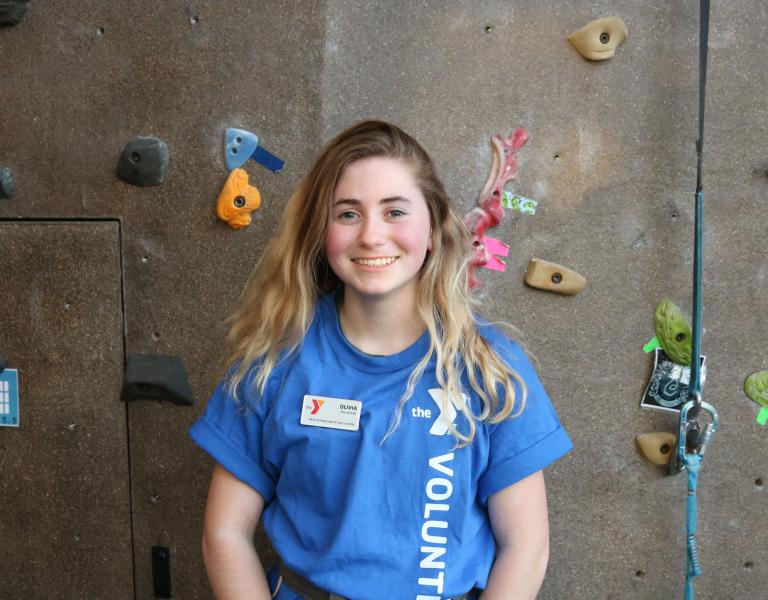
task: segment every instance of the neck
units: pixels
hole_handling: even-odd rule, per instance
[[[339,312],[340,324],[345,337],[356,347],[363,352],[375,355],[391,355],[403,351],[411,345],[423,334],[425,326],[416,309],[415,290],[409,293],[410,298],[400,297],[396,299],[361,297],[345,290]]]

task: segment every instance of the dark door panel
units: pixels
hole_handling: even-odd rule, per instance
[[[8,368],[19,369],[20,423],[18,428],[0,427],[0,566],[0,598],[107,598],[116,600],[133,598],[129,472],[125,405],[119,400],[123,369],[123,342],[119,234],[118,222],[21,222],[0,221],[0,352],[5,356]]]

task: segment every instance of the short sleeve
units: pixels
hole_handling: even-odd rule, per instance
[[[548,466],[569,452],[574,446],[560,422],[558,416],[531,363],[520,346],[505,338],[499,343],[498,339],[491,344],[526,383],[527,393],[525,406],[519,414],[516,407],[512,416],[497,424],[489,426],[489,452],[487,468],[479,480],[479,498],[483,504],[493,494]],[[519,398],[521,389],[515,380],[514,385]]]
[[[215,389],[202,416],[193,424],[188,433],[192,439],[223,467],[240,480],[254,488],[263,498],[266,503],[274,496],[275,480],[266,469],[263,457],[263,431],[264,423],[269,407],[267,399],[263,398],[256,402],[237,402],[228,391],[225,381],[221,381]]]

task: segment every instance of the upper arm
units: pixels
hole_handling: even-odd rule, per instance
[[[549,533],[546,494],[543,471],[539,471],[491,495],[488,500],[489,517],[496,542],[499,549],[514,545],[521,539],[526,546],[548,548]]]
[[[212,476],[207,501],[204,519],[204,539],[224,534],[240,534],[252,538],[264,507],[264,501],[261,495],[249,485],[242,482],[219,464],[217,462]]]

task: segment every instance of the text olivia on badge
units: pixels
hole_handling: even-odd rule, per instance
[[[353,431],[358,430],[362,405],[362,401],[311,395],[307,394],[303,397],[300,423],[303,425]]]

